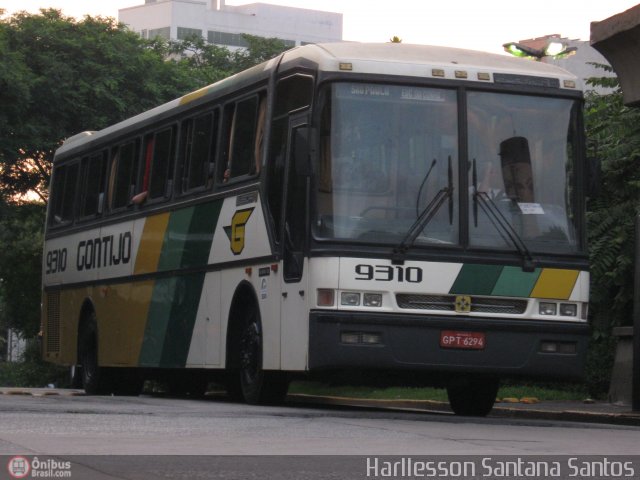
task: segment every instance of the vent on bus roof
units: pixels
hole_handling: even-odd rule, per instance
[[[46,333],[46,353],[58,353],[60,350],[60,292],[47,293],[47,321],[45,335]]]
[[[410,294],[397,294],[396,299],[399,307],[403,309],[413,309],[456,312],[456,301],[457,297],[454,295],[432,295]],[[470,297],[471,303],[469,312],[504,314],[522,314],[526,311],[528,300],[478,297]]]

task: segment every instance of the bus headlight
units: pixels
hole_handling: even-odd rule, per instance
[[[363,293],[363,306],[370,307],[382,307],[382,294],[376,293]]]
[[[351,292],[342,292],[341,295],[341,305],[346,306],[356,306],[360,305],[360,295],[359,293]]]
[[[577,316],[577,305],[575,304],[569,304],[561,303],[560,306],[560,315],[565,316],[573,316],[573,317]]]
[[[557,314],[557,304],[549,302],[540,302],[539,307],[539,314],[542,315],[553,316]]]

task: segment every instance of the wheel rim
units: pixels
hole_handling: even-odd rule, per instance
[[[261,338],[259,328],[256,322],[253,321],[246,326],[243,332],[241,342],[241,356],[240,361],[243,381],[249,384],[254,383],[259,373],[261,366]]]

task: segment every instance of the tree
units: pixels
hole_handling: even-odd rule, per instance
[[[596,86],[619,88],[609,95],[601,95],[591,92],[586,95],[585,116],[587,136],[592,154],[601,161],[602,170],[600,192],[597,197],[589,200],[587,214],[591,272],[591,282],[590,315],[592,334],[586,366],[586,382],[592,396],[603,396],[608,391],[615,349],[615,340],[611,335],[612,327],[632,324],[634,263],[634,220],[639,212],[640,186],[640,170],[637,165],[640,160],[640,111],[624,106],[617,78],[591,78],[587,83]],[[610,67],[600,65],[608,72],[612,71]]]
[[[187,75],[194,83],[194,88],[201,87],[215,82],[263,62],[271,59],[288,49],[282,40],[275,38],[266,38],[245,34],[243,38],[247,44],[246,48],[242,48],[231,52],[228,48],[209,43],[202,37],[198,35],[194,35],[182,40],[168,42],[164,48],[166,52],[166,56],[174,61],[179,67],[184,69]]]
[[[620,88],[608,95],[598,95],[593,92],[587,94],[585,114],[587,134],[593,153],[601,160],[602,176],[599,197],[590,200],[588,207],[588,225],[592,280],[592,303],[597,321],[596,327],[603,325],[606,331],[611,326],[631,324],[633,305],[634,233],[634,220],[640,209],[640,170],[637,165],[640,160],[640,110],[624,106]],[[616,78],[590,78],[589,85],[611,87],[617,86]],[[610,72],[610,67],[600,66]]]
[[[37,15],[21,13],[5,19],[0,8],[0,101],[0,301],[0,325],[17,329],[25,336],[33,336],[39,328],[43,225],[48,184],[54,152],[65,138],[88,129],[97,130],[153,107],[273,57],[287,48],[281,40],[246,36],[249,48],[234,52],[205,42],[201,37],[178,42],[146,41],[111,19],[86,17],[80,21],[66,17],[56,10],[43,10]],[[40,204],[19,203],[15,200],[28,192],[35,192],[41,200]]]
[[[42,204],[9,205],[5,203],[0,204],[0,325],[20,331],[25,337],[33,337],[39,330],[40,323],[42,236],[45,209]]]
[[[157,39],[159,48],[164,49],[166,58],[170,58],[192,83],[193,90],[216,82],[231,75],[236,72],[233,53],[227,48],[208,43],[199,35],[194,35],[185,39],[176,41],[165,41]]]
[[[80,21],[62,15],[60,11],[43,9],[40,14],[19,13],[7,18],[0,18],[0,62],[8,67],[0,69],[0,191],[11,197],[32,191],[44,201],[54,151],[63,139],[86,129],[97,130],[181,95],[190,90],[193,84],[173,63],[166,62],[160,50],[112,19],[86,17]]]
[[[242,36],[247,43],[247,48],[234,51],[234,74],[271,59],[283,52],[289,49],[282,40],[275,38],[267,38],[245,34]]]

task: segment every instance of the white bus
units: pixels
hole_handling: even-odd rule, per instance
[[[251,403],[282,401],[292,375],[349,370],[392,371],[446,388],[455,413],[484,416],[492,409],[501,376],[580,377],[587,347],[589,279],[585,237],[585,188],[587,176],[580,81],[568,72],[546,64],[499,55],[448,48],[399,44],[332,43],[295,48],[265,63],[98,132],[84,132],[65,141],[54,160],[43,263],[43,355],[47,361],[79,367],[87,393],[138,394],[144,379],[161,377],[176,391],[202,392],[209,380],[223,374],[230,393]]]

